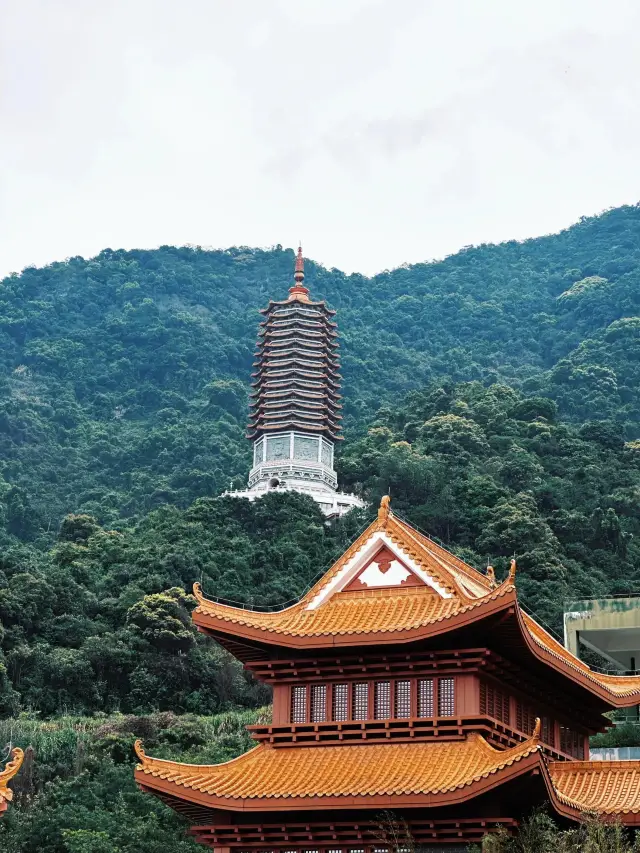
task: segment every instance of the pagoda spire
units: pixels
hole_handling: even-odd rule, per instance
[[[298,299],[302,301],[309,301],[309,290],[304,284],[304,259],[301,245],[299,245],[295,263],[294,280],[294,284],[289,290],[289,300]]]

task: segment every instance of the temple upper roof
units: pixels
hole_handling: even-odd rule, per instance
[[[432,638],[457,630],[476,628],[488,620],[495,620],[494,638],[503,637],[511,652],[585,688],[609,706],[624,707],[640,702],[640,676],[600,675],[568,651],[518,605],[514,562],[508,577],[498,586],[491,573],[485,576],[394,515],[384,497],[377,519],[366,529],[328,571],[296,604],[276,612],[259,612],[231,606],[207,599],[197,584],[193,590],[199,604],[192,615],[197,627],[219,638],[242,640],[261,646],[313,649],[404,643]]]
[[[13,779],[20,769],[24,759],[24,753],[22,749],[18,748],[14,748],[11,753],[10,758],[3,770],[0,770],[0,814],[7,809],[7,805],[13,798],[13,791],[8,787],[8,783]]]

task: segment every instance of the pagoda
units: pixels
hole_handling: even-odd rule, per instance
[[[13,798],[13,792],[8,786],[8,784],[18,772],[23,762],[24,757],[24,753],[22,749],[16,747],[11,752],[10,757],[3,770],[0,770],[0,816],[7,808],[8,804]]]
[[[285,301],[270,301],[267,308],[260,311],[265,316],[260,326],[254,364],[249,423],[247,436],[253,443],[253,462],[247,489],[229,493],[253,500],[272,490],[301,492],[311,496],[327,516],[338,516],[364,503],[355,496],[339,492],[334,463],[335,444],[342,439],[340,422],[341,418],[339,360],[335,311],[329,309],[324,301],[312,301],[304,281],[304,259],[299,246],[295,265],[294,282]]]
[[[548,802],[561,823],[576,821],[588,810],[630,825],[640,825],[640,761],[589,761],[589,737],[611,725],[604,712],[640,702],[640,677],[600,675],[568,651],[518,605],[515,561],[506,579],[498,584],[493,571],[479,572],[393,514],[386,496],[375,520],[297,604],[273,613],[232,607],[207,599],[196,584],[195,626],[232,652],[251,673],[273,687],[273,722],[249,727],[257,746],[245,754],[223,764],[202,766],[148,757],[138,741],[137,784],[189,818],[196,840],[220,853],[381,853],[391,846],[383,828],[390,813],[414,843],[428,850],[462,850],[499,826],[512,833],[536,805]]]

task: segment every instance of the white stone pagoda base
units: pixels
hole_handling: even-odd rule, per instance
[[[355,495],[331,490],[319,484],[315,486],[308,482],[298,482],[289,480],[283,485],[270,485],[268,481],[262,480],[250,489],[242,490],[226,491],[223,495],[240,498],[246,498],[252,502],[268,493],[274,493],[295,492],[308,495],[319,504],[321,510],[328,517],[340,517],[355,507],[362,508],[366,503]]]

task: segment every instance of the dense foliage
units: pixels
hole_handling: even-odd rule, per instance
[[[197,579],[210,593],[262,603],[282,601],[301,593],[313,576],[339,554],[362,521],[356,513],[334,528],[327,528],[316,504],[309,497],[272,494],[253,504],[231,498],[201,499],[184,511],[169,506],[155,511],[134,528],[117,532],[101,529],[89,515],[70,515],[63,522],[55,549],[44,555],[22,544],[7,548],[0,559],[0,623],[3,627],[0,649],[4,649],[4,685],[0,684],[0,705],[4,713],[26,708],[43,713],[114,711],[141,713],[155,709],[209,713],[234,706],[267,702],[266,690],[245,677],[239,663],[216,645],[196,633],[189,615],[196,601],[186,592]]]
[[[189,715],[178,717],[170,713],[141,716],[103,716],[91,719],[66,717],[44,725],[28,717],[11,722],[0,722],[0,743],[10,740],[28,750],[22,771],[13,783],[14,802],[0,822],[0,849],[5,853],[158,853],[196,853],[203,849],[186,835],[187,824],[159,801],[138,791],[133,780],[135,738],[142,738],[154,753],[169,758],[185,757],[193,761],[216,763],[230,759],[249,748],[250,741],[244,727],[248,724],[268,721],[267,710],[224,714],[208,718]]]
[[[579,826],[568,829],[560,829],[548,814],[543,811],[536,811],[522,824],[515,836],[511,837],[503,830],[486,835],[481,847],[471,847],[469,853],[637,853],[640,849],[640,834],[626,829],[619,823],[606,822],[593,815],[586,815]]]
[[[580,428],[559,420],[555,402],[544,397],[525,397],[504,384],[484,387],[477,382],[412,392],[404,406],[381,409],[366,436],[347,445],[341,460],[343,482],[361,486],[368,495],[391,491],[395,511],[405,514],[411,522],[438,538],[478,568],[492,562],[500,576],[505,576],[510,556],[518,557],[520,593],[538,616],[559,629],[562,603],[569,598],[640,591],[640,454],[637,442],[625,443],[621,425],[611,421],[586,422]]]
[[[52,535],[66,512],[89,512],[108,525],[168,502],[185,507],[197,497],[219,493],[233,477],[244,477],[250,459],[243,435],[247,389],[260,306],[285,295],[292,278],[293,252],[277,247],[269,251],[241,248],[219,251],[164,246],[151,251],[106,250],[91,260],[76,257],[41,269],[29,268],[0,282],[0,500],[7,529],[25,540]],[[307,263],[307,281],[313,294],[338,309],[341,333],[347,433],[358,433],[382,401],[399,401],[408,391],[444,377],[452,381],[501,382],[558,400],[561,416],[578,422],[606,418],[623,423],[628,440],[640,437],[640,359],[640,207],[623,207],[581,222],[562,233],[538,239],[465,249],[441,262],[408,266],[367,279]]]
[[[243,432],[258,308],[286,293],[294,263],[291,250],[164,248],[152,251],[105,251],[90,261],[79,258],[12,276],[0,283],[0,712],[7,721],[0,740],[35,745],[35,758],[18,779],[18,800],[0,824],[1,849],[65,853],[130,853],[160,849],[180,853],[195,850],[175,816],[131,787],[131,741],[142,732],[155,753],[213,762],[247,747],[237,721],[270,698],[228,654],[195,632],[190,621],[192,583],[201,580],[207,593],[258,604],[282,602],[298,596],[362,529],[374,512],[367,508],[328,526],[311,499],[274,493],[254,504],[215,494],[245,479],[251,455]],[[440,262],[403,268],[368,279],[306,264],[311,292],[340,311],[347,439],[339,460],[340,483],[375,502],[390,490],[394,509],[479,568],[491,561],[500,577],[515,554],[521,594],[538,616],[557,629],[564,598],[640,591],[640,207],[625,207],[585,221],[560,234],[519,243],[469,248]]]

